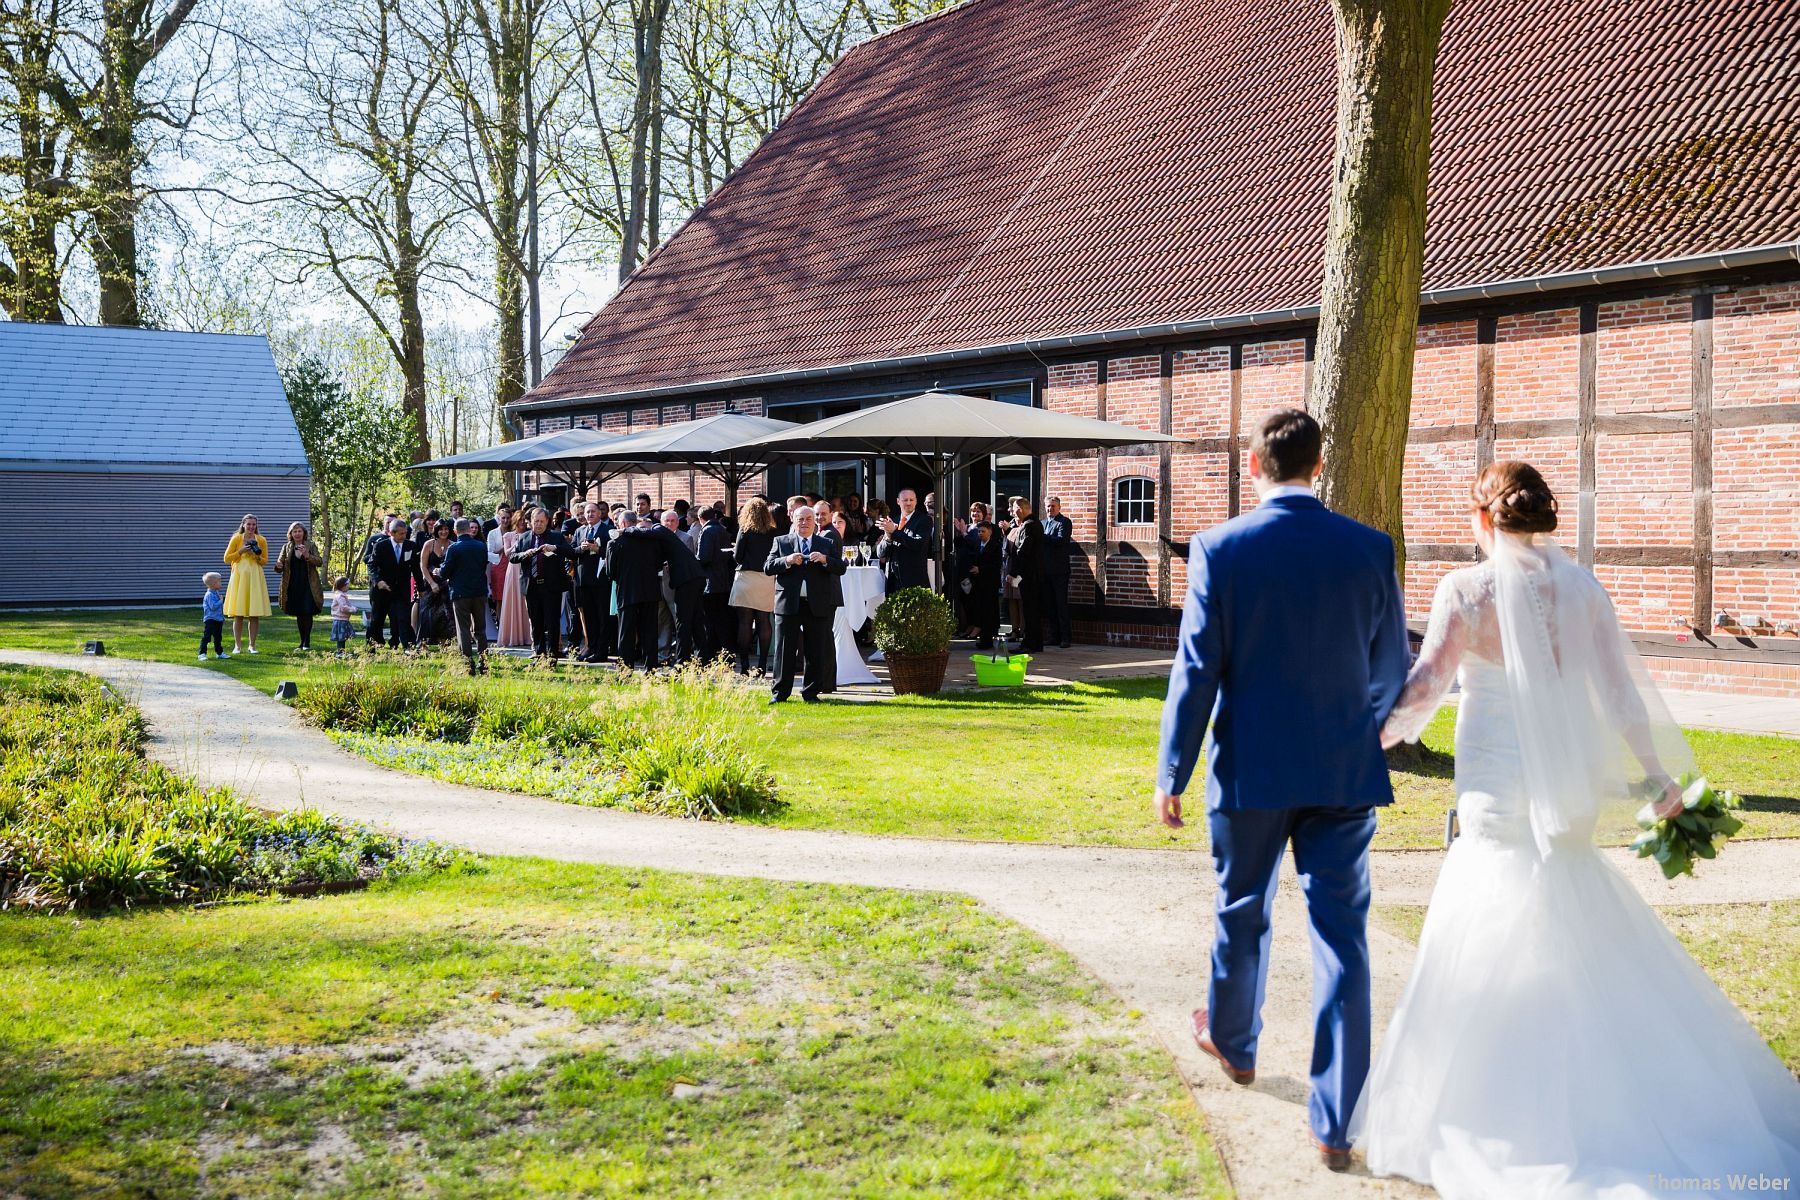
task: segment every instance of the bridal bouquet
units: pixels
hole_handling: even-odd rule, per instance
[[[1742,807],[1739,798],[1733,792],[1716,790],[1702,777],[1684,774],[1679,782],[1682,792],[1682,810],[1670,817],[1658,817],[1656,799],[1645,805],[1637,815],[1637,825],[1644,830],[1631,844],[1640,857],[1653,857],[1658,863],[1667,880],[1684,873],[1691,875],[1695,858],[1714,859],[1717,853],[1717,842],[1729,838],[1741,829],[1742,821],[1733,813]]]

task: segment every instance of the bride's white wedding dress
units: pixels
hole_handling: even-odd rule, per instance
[[[1608,738],[1632,749],[1645,776],[1680,776],[1685,748],[1674,728],[1652,729],[1661,701],[1643,678],[1598,583],[1546,541],[1501,537],[1494,561],[1453,572],[1439,586],[1423,651],[1388,729],[1411,741],[1429,721],[1454,677],[1462,684],[1454,750],[1461,833],[1445,859],[1420,938],[1415,970],[1381,1048],[1350,1129],[1373,1173],[1401,1175],[1435,1186],[1447,1200],[1629,1200],[1659,1196],[1793,1194],[1800,1189],[1800,1085],[1593,842],[1595,823],[1609,817],[1609,785],[1621,782],[1606,759]],[[1520,668],[1509,681],[1507,653],[1521,643]],[[1703,870],[1730,870],[1730,849]]]

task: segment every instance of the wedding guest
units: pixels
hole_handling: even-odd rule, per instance
[[[445,586],[439,575],[439,568],[451,546],[452,524],[441,519],[433,529],[433,535],[420,549],[418,597],[414,613],[414,627],[418,642],[423,645],[435,645],[450,639],[454,623]]]
[[[448,593],[459,650],[467,659],[471,676],[485,672],[488,640],[486,614],[488,581],[486,546],[479,536],[479,524],[473,520],[464,518],[457,521],[458,539],[446,551],[438,568],[438,575]]]
[[[504,648],[521,648],[533,645],[519,563],[512,560],[511,554],[517,543],[530,530],[531,506],[521,506],[512,516],[511,528],[501,537],[502,556],[505,560],[505,572],[499,596],[498,645]]]
[[[764,568],[776,581],[775,657],[777,665],[770,703],[779,703],[791,696],[798,660],[804,648],[805,666],[801,695],[805,703],[817,703],[821,692],[831,687],[831,669],[835,664],[832,628],[837,609],[843,604],[840,578],[847,568],[841,553],[830,554],[817,536],[813,509],[803,505],[792,510],[793,532],[776,538]]]
[[[366,569],[372,568],[375,552],[382,542],[388,540],[388,529],[391,523],[399,517],[395,511],[388,511],[375,521],[374,528],[365,540],[360,556],[360,560]]]
[[[593,663],[602,662],[612,653],[615,642],[611,606],[611,584],[603,570],[605,553],[616,527],[608,517],[604,504],[589,502],[583,506],[583,523],[577,527],[573,540],[576,563],[574,598],[580,617],[583,647],[582,661]]]
[[[890,514],[885,500],[875,497],[867,501],[864,539],[871,551],[875,551],[884,538],[880,523]]]
[[[1032,509],[1029,499],[1023,496],[1013,496],[1010,501],[1014,519],[1006,538],[1004,571],[1018,598],[1019,608],[1013,636],[1019,639],[1026,652],[1042,651],[1041,595],[1043,576],[1042,548],[1043,530],[1041,524],[1032,518]]]
[[[930,587],[930,577],[927,565],[932,544],[929,519],[924,511],[919,509],[916,492],[909,488],[901,491],[898,497],[899,518],[884,518],[878,523],[884,535],[882,540],[883,556],[888,565],[889,592],[907,587]]]
[[[701,617],[698,642],[699,653],[703,662],[709,662],[733,648],[733,631],[729,608],[734,573],[730,537],[717,510],[709,505],[698,509],[699,528],[696,558],[702,572]]]
[[[1051,636],[1061,648],[1072,646],[1072,630],[1069,601],[1071,562],[1074,546],[1071,520],[1062,514],[1060,497],[1051,496],[1046,499],[1046,514],[1041,523],[1043,531],[1043,556],[1042,589],[1044,609]]]
[[[551,514],[539,507],[532,514],[530,529],[519,538],[509,556],[520,568],[535,655],[556,662],[561,656],[561,603],[569,584],[568,566],[572,561],[571,546],[558,529],[551,528]]]
[[[684,534],[688,532],[692,523],[690,520],[691,504],[687,498],[677,498],[671,506],[677,517],[677,531]]]
[[[367,642],[370,647],[383,645],[386,631],[391,624],[391,645],[410,648],[414,643],[414,635],[410,620],[411,597],[418,575],[418,557],[405,522],[395,519],[389,523],[388,537],[375,548],[371,566],[370,609],[367,627]]]
[[[617,598],[619,653],[625,667],[648,671],[656,669],[658,659],[657,636],[657,610],[662,598],[662,571],[668,556],[667,544],[655,534],[655,528],[634,512],[624,514],[618,534],[611,539],[604,556],[604,572],[612,584]]]
[[[775,525],[765,498],[756,495],[740,511],[733,555],[736,571],[730,595],[730,604],[737,612],[737,671],[748,675],[751,650],[756,650],[758,671],[767,674],[772,632],[772,616],[775,598],[775,581],[763,570],[774,541]]]
[[[284,612],[295,619],[300,651],[311,651],[310,639],[315,617],[324,610],[322,585],[320,576],[323,560],[303,524],[295,522],[288,528],[287,539],[278,555],[275,569],[279,577],[277,602]]]
[[[199,661],[205,661],[207,657],[207,646],[210,641],[214,648],[214,658],[221,661],[227,657],[222,645],[222,633],[225,616],[224,605],[223,579],[219,572],[208,571],[203,576],[204,591],[202,600],[203,630],[198,656]]]
[[[357,611],[355,603],[349,593],[349,577],[340,575],[334,581],[334,590],[331,605],[331,640],[336,653],[341,654],[345,652],[352,633],[352,621]]]
[[[845,515],[847,530],[846,544],[863,541],[867,538],[869,529],[868,517],[864,510],[862,497],[854,492],[843,496],[837,510]]]
[[[504,536],[511,531],[511,507],[502,502],[496,506],[494,517],[482,522],[482,534],[485,539],[488,559],[490,641],[499,642],[499,626],[501,602],[503,597],[508,564],[503,543]]]
[[[240,529],[230,540],[223,556],[225,562],[232,569],[224,600],[224,612],[233,622],[234,644],[233,654],[244,653],[246,624],[248,628],[247,653],[256,654],[258,621],[271,613],[266,579],[263,570],[268,560],[269,547],[266,539],[259,535],[256,516],[247,514],[240,523]]]
[[[968,597],[974,635],[979,649],[992,650],[1000,625],[1000,593],[999,580],[1003,572],[1003,542],[994,523],[983,519],[971,531],[977,542],[969,564],[969,580],[971,585]]]
[[[465,515],[463,503],[459,500],[453,500],[448,507],[447,519],[454,530],[460,529],[460,524]]]
[[[675,509],[671,508],[664,513],[662,523],[656,531],[665,537],[668,543],[665,553],[666,575],[670,597],[670,611],[673,622],[673,653],[676,663],[686,663],[694,657],[704,582],[704,575],[697,557],[686,539],[678,531],[678,519]]]
[[[646,518],[652,518],[652,500],[648,493],[639,493],[634,498],[635,510],[640,523]]]
[[[967,523],[959,519],[955,525],[957,536],[953,569],[956,586],[954,600],[961,637],[978,637],[974,593],[976,585],[971,581],[970,568],[980,551],[982,545],[978,526],[989,517],[988,506],[982,501],[971,502]],[[997,571],[981,582],[997,584],[999,575]]]

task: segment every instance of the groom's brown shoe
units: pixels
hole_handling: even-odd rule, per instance
[[[1347,1172],[1351,1164],[1351,1151],[1347,1148],[1335,1148],[1326,1145],[1315,1136],[1311,1136],[1312,1143],[1320,1153],[1323,1165],[1329,1170],[1335,1173]]]
[[[1198,1048],[1204,1053],[1218,1061],[1227,1077],[1240,1086],[1247,1086],[1255,1081],[1255,1069],[1240,1069],[1229,1062],[1211,1039],[1208,1024],[1208,1011],[1202,1008],[1194,1010],[1192,1017],[1192,1033]]]

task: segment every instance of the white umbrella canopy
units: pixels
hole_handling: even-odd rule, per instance
[[[724,413],[709,417],[664,425],[612,439],[582,455],[587,461],[621,465],[625,471],[647,474],[691,470],[709,475],[725,484],[729,506],[735,510],[737,490],[744,481],[788,455],[754,444],[759,438],[801,428],[796,423],[746,414]]]
[[[435,469],[477,469],[536,470],[562,480],[576,497],[585,496],[590,487],[600,484],[630,469],[626,467],[598,472],[593,471],[594,459],[588,457],[618,438],[595,429],[580,427],[536,435],[409,466],[408,470]]]
[[[546,463],[565,459],[614,439],[594,429],[578,428],[551,432],[464,452],[409,466],[408,470],[433,469],[518,469],[522,467],[542,468]]]
[[[932,391],[817,421],[785,433],[771,433],[751,444],[798,459],[861,456],[903,457],[919,460],[933,475],[935,493],[944,498],[947,475],[977,459],[992,455],[1034,455],[1181,441],[1175,437],[1118,424],[952,392]],[[947,504],[940,502],[937,514],[939,584],[947,586],[943,522]]]
[[[755,444],[797,455],[808,453],[932,457],[964,461],[996,454],[1036,455],[1139,444],[1178,442],[1177,438],[1124,425],[951,392],[933,391],[813,422],[784,434],[776,433],[763,437]]]

